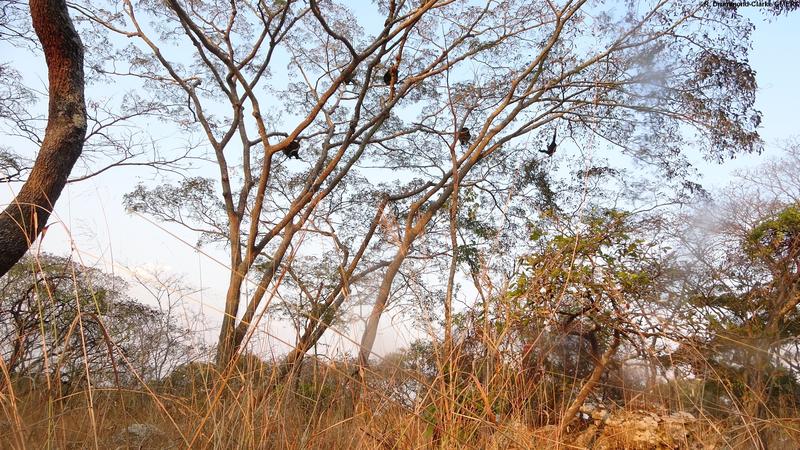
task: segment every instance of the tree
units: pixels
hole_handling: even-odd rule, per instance
[[[514,312],[500,320],[526,341],[523,359],[536,381],[544,374],[562,374],[569,380],[581,380],[581,383],[565,382],[569,407],[559,414],[562,433],[615,362],[618,350],[624,343],[638,352],[637,357],[648,359],[647,338],[662,333],[658,318],[665,314],[659,294],[667,272],[664,267],[668,255],[659,232],[660,220],[645,214],[637,215],[613,209],[596,208],[575,219],[555,216],[532,229],[531,238],[537,242],[537,250],[525,258],[522,269],[511,297]]]
[[[205,344],[198,330],[199,323],[202,318],[185,304],[186,297],[195,293],[179,277],[154,271],[144,273],[140,272],[133,274],[134,281],[150,295],[137,301],[116,304],[108,317],[106,323],[110,333],[120,352],[125,355],[127,369],[145,382],[162,381],[176,369],[201,357],[207,357]]]
[[[25,253],[33,242],[45,228],[48,219],[74,165],[82,151],[87,125],[84,95],[83,45],[69,17],[66,2],[59,0],[32,0],[29,5],[34,28],[43,48],[48,67],[49,97],[48,125],[46,133],[30,175],[14,199],[0,215],[0,247],[4,249],[0,254],[0,276],[6,273]]]
[[[22,76],[10,62],[0,62],[0,122],[8,120],[15,123],[15,119],[23,115],[26,108],[30,106],[35,96],[33,92],[22,83]],[[26,26],[19,26],[26,22],[22,18],[29,14],[29,8],[17,1],[10,1],[5,2],[0,12],[0,42],[5,42],[18,47],[24,47],[31,44],[33,32]],[[5,145],[0,145],[0,181],[9,181],[20,175],[24,169],[24,165],[15,156],[14,152]]]
[[[82,382],[135,385],[141,380],[148,382],[161,380],[175,368],[189,361],[199,353],[192,341],[193,335],[176,315],[179,302],[186,291],[177,281],[160,278],[137,279],[153,296],[158,303],[158,308],[132,300],[125,294],[128,284],[123,280],[65,258],[45,254],[37,257],[24,257],[0,282],[0,335],[3,343],[0,350],[10,373],[15,376],[50,377],[70,385]],[[92,380],[84,379],[89,373]]]
[[[790,142],[782,159],[768,162],[739,174],[739,179],[724,191],[715,205],[704,204],[695,221],[690,222],[684,241],[687,275],[683,287],[686,297],[680,322],[685,326],[680,347],[670,355],[670,366],[703,380],[718,403],[729,403],[749,429],[754,444],[760,448],[770,447],[767,429],[771,418],[794,414],[800,389],[797,381],[798,365],[797,338],[800,333],[800,294],[800,210],[798,206],[800,191],[796,170],[800,162],[797,141]]]
[[[229,252],[230,275],[216,361],[224,367],[244,344],[274,298],[302,295],[294,286],[281,287],[294,256],[328,249],[335,280],[304,280],[304,286],[321,286],[313,312],[289,361],[301,357],[328,328],[339,309],[354,292],[369,292],[366,281],[378,278],[361,347],[360,364],[367,365],[381,318],[391,301],[409,290],[415,277],[403,276],[422,260],[457,262],[456,212],[462,190],[471,188],[495,195],[515,182],[513,174],[540,156],[539,147],[525,141],[530,134],[552,136],[552,127],[575,143],[603,142],[677,180],[688,173],[680,147],[702,148],[710,159],[761,148],[756,128],[761,115],[753,109],[755,79],[744,58],[749,25],[733,12],[699,6],[660,2],[624,15],[613,14],[611,6],[570,0],[561,3],[500,1],[480,7],[464,2],[379,2],[376,10],[353,11],[330,1],[184,3],[173,0],[166,3],[134,2],[111,3],[104,9],[86,1],[77,8],[99,28],[136,41],[108,57],[129,60],[129,77],[141,79],[162,98],[166,106],[185,105],[173,118],[188,132],[199,131],[213,157],[215,178],[205,174],[156,187],[140,186],[127,198],[127,207],[197,231],[202,242],[221,243]],[[303,163],[283,157],[283,150],[298,147]],[[470,140],[461,145],[462,127],[470,128]],[[97,70],[120,74],[110,62]],[[382,27],[370,18],[377,13],[386,19]],[[393,171],[391,175],[370,170],[376,166]],[[250,277],[256,289],[243,289]],[[557,155],[569,151],[566,141]],[[698,132],[694,140],[685,131]]]
[[[84,366],[90,366],[97,372],[93,374],[99,378],[114,372],[112,344],[102,318],[106,317],[112,305],[126,301],[122,292],[125,286],[123,281],[60,257],[43,255],[38,258],[25,257],[7,273],[0,288],[2,303],[0,310],[0,328],[3,334],[3,355],[10,373],[19,376],[49,376],[67,383],[76,383],[85,373]]]

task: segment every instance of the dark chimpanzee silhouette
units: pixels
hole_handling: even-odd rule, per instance
[[[391,66],[383,76],[383,80],[386,85],[393,85],[397,82],[398,76],[398,70],[396,66]]]
[[[554,129],[554,132],[552,140],[548,145],[546,150],[540,150],[538,151],[547,154],[548,156],[552,156],[555,152],[557,148],[556,139],[556,129]]]
[[[286,155],[287,159],[295,158],[296,159],[300,159],[299,154],[300,145],[297,140],[293,140],[282,150],[284,155]]]
[[[466,146],[468,145],[470,140],[471,140],[471,134],[469,128],[465,127],[463,127],[459,130],[458,137],[459,141],[462,146]]]

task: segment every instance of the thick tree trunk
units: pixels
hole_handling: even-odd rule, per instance
[[[226,295],[225,312],[221,326],[216,357],[216,363],[222,370],[226,367],[230,361],[235,351],[236,345],[234,337],[237,317],[238,313],[241,293],[241,288],[244,278],[238,271],[246,270],[241,263],[232,267],[228,290]]]
[[[254,292],[247,303],[242,318],[236,321],[239,309],[242,284],[253,260],[248,260],[238,266],[238,271],[232,275],[232,279],[226,299],[226,313],[220,333],[216,358],[216,363],[220,370],[227,368],[242,345],[256,315],[256,312],[274,277],[276,272],[288,250],[294,235],[299,228],[289,224],[285,230],[281,243],[275,251],[269,264],[264,268],[259,282]]]
[[[425,211],[413,226],[410,221],[404,233],[403,240],[394,257],[388,267],[381,284],[372,310],[367,320],[360,344],[359,361],[359,367],[358,372],[362,382],[364,381],[365,371],[369,361],[377,334],[379,322],[388,302],[393,282],[407,256],[414,241],[423,231],[434,215],[438,212],[453,193],[453,186],[444,189],[436,200],[429,205]],[[461,179],[479,159],[477,152],[461,169],[457,178]],[[418,211],[422,203],[415,203],[414,209]],[[410,213],[409,222],[415,213]]]
[[[372,310],[367,320],[366,327],[363,333],[360,346],[359,359],[359,372],[363,378],[364,374],[364,370],[368,364],[369,358],[371,354],[377,334],[379,322],[382,314],[386,308],[391,292],[391,288],[395,277],[399,271],[402,264],[408,252],[410,246],[413,238],[402,243],[400,248],[389,266],[382,282],[379,288],[378,294]]]
[[[30,9],[34,28],[43,48],[48,68],[49,96],[48,122],[43,142],[30,175],[15,198],[0,215],[0,276],[4,275],[25,253],[43,229],[76,161],[81,153],[87,126],[84,96],[83,47],[80,39],[71,22],[65,0],[30,0]]]

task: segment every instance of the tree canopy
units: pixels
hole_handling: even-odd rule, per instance
[[[308,355],[329,337],[347,341],[359,354],[333,361],[337,385],[356,381],[349,406],[357,405],[364,387],[387,392],[404,408],[417,408],[433,443],[443,446],[460,432],[455,417],[486,416],[494,425],[503,411],[514,411],[565,436],[588,401],[634,403],[625,383],[631,382],[646,395],[667,385],[705,383],[718,371],[701,406],[736,404],[751,419],[791,405],[797,321],[799,193],[786,174],[800,164],[762,169],[773,176],[741,175],[752,191],[726,194],[728,203],[711,204],[694,165],[701,158],[712,164],[763,150],[757,74],[748,61],[753,23],[730,6],[655,0],[641,3],[576,0],[384,0],[355,4],[325,0],[74,0],[31,3],[33,26],[51,71],[47,131],[26,110],[39,94],[23,85],[13,62],[0,62],[0,122],[8,134],[40,148],[34,163],[13,148],[0,147],[0,178],[21,188],[0,219],[0,240],[21,244],[1,254],[10,268],[42,230],[63,185],[110,171],[133,175],[123,201],[126,210],[184,230],[200,250],[210,247],[225,254],[225,294],[211,301],[221,311],[213,363],[183,361],[173,381],[185,388],[199,377],[212,405],[246,385],[223,381],[251,370],[272,390],[291,379],[296,391],[329,399],[328,382],[308,382],[310,363],[315,377],[320,355]],[[164,347],[189,348],[167,313],[116,297],[117,316],[96,300],[97,315],[115,327],[117,342],[133,342],[123,356],[144,348],[160,350],[152,360],[140,354],[131,376],[163,381],[179,361]],[[38,298],[16,268],[5,279],[17,309],[8,313],[6,333],[23,347],[6,349],[10,361],[35,360],[47,339],[28,324],[59,322],[59,338],[81,313],[64,304],[43,314],[31,306]],[[397,306],[428,338],[389,358],[376,358],[375,347],[388,311]],[[265,322],[288,323],[294,338],[273,364],[261,362],[255,352]],[[19,3],[12,0],[0,15],[0,40],[36,45]],[[59,6],[58,35],[36,7]],[[702,205],[720,217],[686,217],[686,205]],[[156,300],[173,293],[169,280],[150,292]],[[746,423],[759,442],[768,442],[754,421]],[[189,447],[206,432],[201,424],[185,442]],[[89,294],[78,289],[74,308],[82,308]],[[399,383],[375,375],[402,370]],[[492,386],[498,378],[515,386],[505,391]],[[776,6],[769,11],[780,16],[793,8]],[[91,270],[59,261],[78,272]],[[36,276],[53,278],[41,267]]]

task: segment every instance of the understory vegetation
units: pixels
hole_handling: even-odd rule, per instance
[[[282,358],[269,358],[246,351],[237,355],[235,363],[220,370],[199,328],[203,318],[191,316],[184,302],[195,293],[179,281],[154,274],[133,276],[156,301],[141,303],[124,295],[129,282],[58,256],[28,256],[3,279],[1,320],[3,336],[3,440],[21,448],[76,448],[120,446],[134,448],[691,448],[790,448],[796,446],[800,395],[798,349],[800,261],[800,185],[793,176],[800,167],[800,151],[791,146],[785,158],[741,174],[735,185],[690,208],[641,212],[595,208],[570,215],[556,210],[529,228],[530,252],[518,260],[507,285],[498,287],[485,282],[486,261],[463,255],[481,299],[454,314],[451,349],[435,334],[375,360],[363,375],[355,356],[310,354],[288,369]],[[419,325],[435,331],[438,319],[419,315]]]
[[[702,185],[716,165],[741,156],[755,161],[765,148],[757,73],[750,63],[754,20],[726,2],[559,0],[377,0],[369,2],[318,0],[2,0],[0,7],[0,59],[0,103],[0,172],[4,209],[0,214],[0,447],[65,449],[146,448],[420,448],[767,449],[800,448],[800,140],[781,141],[779,156],[730,176],[724,189]],[[784,1],[762,11],[776,20],[798,7]],[[175,241],[200,262],[195,271],[167,244]]]

